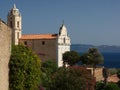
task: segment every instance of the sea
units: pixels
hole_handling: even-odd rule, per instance
[[[100,45],[102,46],[97,46],[98,49],[103,56],[104,58],[104,63],[101,65],[107,68],[120,68],[120,46],[114,46],[104,45]],[[97,47],[93,45],[81,44],[72,44],[71,46],[71,50],[75,51],[81,54],[80,55],[80,56],[84,53],[88,52],[88,49],[92,47]]]
[[[102,52],[104,53],[100,53],[103,55],[104,59],[104,63],[98,66],[104,66],[106,68],[120,68],[120,53],[116,53],[108,52]],[[80,53],[81,56],[83,53]]]
[[[102,54],[104,58],[104,62],[103,66],[107,68],[120,68],[120,53],[118,53],[106,52],[107,53],[103,52],[105,53],[100,53]]]

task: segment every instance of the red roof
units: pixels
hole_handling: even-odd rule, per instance
[[[117,74],[115,74],[110,76],[107,78],[108,83],[109,82],[117,83],[120,79],[117,77]]]
[[[22,35],[23,36],[19,39],[53,39],[57,38],[57,34],[26,34]]]

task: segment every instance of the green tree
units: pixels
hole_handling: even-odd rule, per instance
[[[67,64],[71,66],[77,63],[80,59],[80,54],[75,51],[68,51],[64,53],[63,56],[63,63],[64,65]]]
[[[98,50],[97,48],[89,48],[88,52],[82,55],[81,58],[82,64],[89,65],[91,65],[93,68],[93,77],[94,75],[95,69],[98,64],[102,64],[104,60],[103,56],[102,55]]]
[[[120,70],[118,70],[117,73],[117,77],[120,79]],[[117,82],[117,83],[120,88],[120,80]]]
[[[48,60],[44,62],[43,62],[41,67],[42,71],[42,86],[43,86],[47,89],[49,89],[49,86],[51,82],[51,78],[52,74],[56,72],[58,68],[56,62],[52,60]]]
[[[65,67],[59,68],[59,70],[55,73],[53,74],[52,78],[52,82],[50,88],[50,90],[94,90],[94,82],[92,77],[89,71],[88,72],[85,68],[81,67],[73,66],[72,67],[64,68]]]
[[[20,45],[16,46],[12,46],[12,52],[9,64],[9,69],[10,67],[9,74],[9,89],[12,90],[38,90],[38,88],[41,82],[40,75],[41,77],[41,69],[40,71],[41,63],[39,57],[31,51],[31,50],[24,46]]]
[[[120,79],[117,83],[117,84],[119,87],[120,89]]]
[[[109,75],[109,72],[107,68],[103,68],[102,74],[103,72],[104,81],[105,87],[107,84],[107,79]]]
[[[108,83],[110,84],[106,85],[104,90],[120,90],[119,86],[117,84],[113,83]]]
[[[102,64],[104,60],[104,59],[102,55],[97,48],[89,48],[88,53],[92,55],[93,57],[93,59],[91,63],[95,68],[97,66],[95,65]]]
[[[117,76],[120,80],[120,70],[118,70],[117,72]]]
[[[83,65],[91,65],[93,61],[93,55],[89,53],[84,53],[80,58],[81,61]]]
[[[105,86],[106,85],[102,82],[97,82],[96,85],[96,90],[104,90]]]
[[[97,82],[96,89],[97,90],[120,90],[119,86],[117,84],[113,83],[108,83],[106,86],[104,83],[100,82],[98,84]]]
[[[96,65],[101,64],[103,63],[104,59],[102,55],[97,48],[89,48],[88,53],[92,55],[93,60],[92,60],[91,64],[93,67],[93,76],[95,76],[95,71]]]

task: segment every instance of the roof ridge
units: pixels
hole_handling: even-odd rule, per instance
[[[49,33],[47,34],[22,34],[25,35],[54,35]]]
[[[26,34],[22,35],[23,36],[19,39],[52,39],[57,38],[57,34]]]

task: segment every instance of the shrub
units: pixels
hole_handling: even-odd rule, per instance
[[[9,90],[37,90],[39,85],[40,85],[41,80],[40,78],[41,74],[41,70],[40,69],[41,63],[39,57],[35,54],[29,49],[28,48],[21,45],[17,45],[19,46],[13,46],[12,49],[12,53],[9,64],[9,69],[10,67],[9,74]]]

